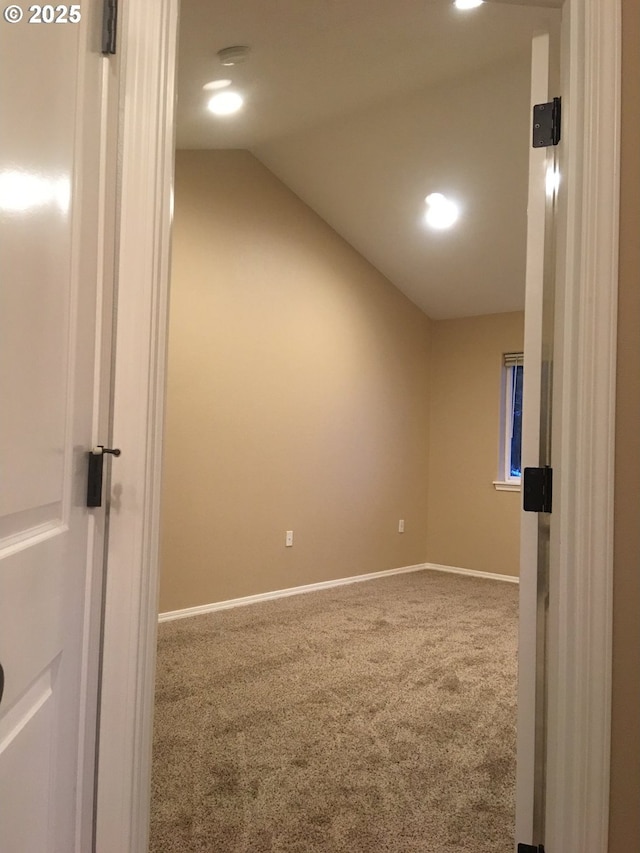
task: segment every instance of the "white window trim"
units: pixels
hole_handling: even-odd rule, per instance
[[[501,391],[501,405],[502,415],[500,421],[500,444],[498,468],[498,478],[493,481],[494,488],[499,491],[521,491],[521,477],[510,477],[511,462],[510,453],[510,441],[507,437],[511,435],[513,417],[512,404],[513,380],[514,372],[510,369],[517,364],[508,364],[507,359],[512,356],[522,362],[523,358],[523,353],[510,353],[503,356]]]
[[[521,492],[521,480],[518,478],[517,480],[515,479],[509,481],[503,480],[494,480],[493,483],[494,488],[498,491],[506,491]]]

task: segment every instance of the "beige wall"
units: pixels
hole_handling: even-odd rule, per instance
[[[623,0],[623,67],[621,219],[617,397],[615,523],[614,564],[613,705],[610,834],[609,853],[627,853],[640,849],[640,377],[640,153],[640,5],[637,0]]]
[[[170,610],[340,577],[418,563],[425,560],[428,466],[430,320],[246,151],[180,151],[177,157],[162,539],[161,611]],[[294,529],[294,548],[284,548],[285,530]],[[398,519],[405,519],[406,533],[397,533]]]
[[[524,313],[518,312],[470,318],[440,321],[433,324],[432,373],[428,521],[428,561],[436,563],[516,576],[519,572],[519,532],[521,495],[517,492],[496,491],[493,485],[498,473],[498,443],[501,402],[501,370],[503,352],[523,350]]]

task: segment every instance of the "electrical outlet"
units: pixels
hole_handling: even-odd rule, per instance
[[[285,546],[288,547],[292,547],[293,545],[293,530],[288,530],[290,531],[286,531],[285,540]]]
[[[398,525],[398,532],[400,533],[404,533],[405,531],[405,523],[404,519],[400,519]]]

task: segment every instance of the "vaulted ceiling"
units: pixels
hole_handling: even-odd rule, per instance
[[[177,143],[179,148],[247,148],[424,311],[435,319],[523,309],[530,110],[529,105],[531,38],[535,32],[558,27],[557,0],[538,0],[536,7],[514,3],[489,3],[464,14],[446,0],[182,0],[178,72]],[[245,96],[244,110],[221,119],[206,111],[205,82],[226,76]],[[449,231],[431,231],[424,223],[424,197],[431,192],[442,192],[458,203],[462,215]],[[246,62],[224,69],[216,55],[219,49],[240,44],[252,48]]]

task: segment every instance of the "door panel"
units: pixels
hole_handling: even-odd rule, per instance
[[[98,233],[103,218],[101,105],[104,97],[103,59],[99,51],[99,3],[85,3],[80,24],[28,24],[28,7],[20,24],[0,23],[0,281],[0,518],[0,658],[6,679],[0,710],[0,822],[3,848],[12,853],[69,853],[80,848],[78,839],[93,774],[92,761],[86,750],[86,732],[95,727],[85,689],[89,672],[98,665],[87,653],[94,631],[99,574],[91,571],[102,519],[85,509],[86,455],[96,438],[93,434],[97,374],[96,322],[102,251]]]
[[[0,727],[0,789],[3,793],[3,843],[8,851],[34,850],[47,850],[48,827],[50,822],[52,745],[54,734],[54,680],[59,659],[56,659],[33,683],[3,718]],[[24,815],[27,809],[31,816],[29,820],[10,820],[11,815]],[[33,803],[43,804],[38,808],[33,809]],[[22,780],[18,786],[15,780]]]

